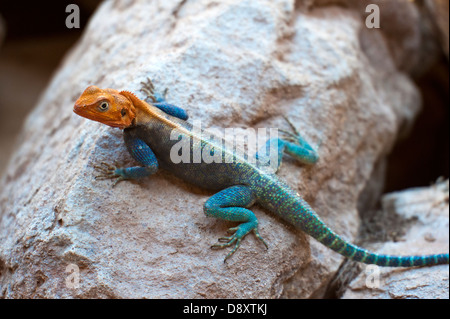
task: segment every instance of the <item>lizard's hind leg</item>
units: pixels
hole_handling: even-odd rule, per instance
[[[286,118],[285,118],[294,132],[280,129],[278,131],[283,134],[283,138],[277,137],[269,139],[264,146],[260,148],[256,154],[256,158],[260,167],[264,166],[272,168],[274,173],[278,171],[281,165],[284,153],[287,153],[302,163],[308,164],[312,164],[316,163],[319,157],[317,152],[304,140],[298,131],[290,121]]]
[[[302,163],[307,164],[314,164],[318,161],[319,157],[318,153],[306,142],[298,131],[288,118],[284,117],[294,132],[283,130],[278,130],[286,136],[282,140],[285,144],[285,152],[289,154]]]
[[[212,245],[211,248],[224,248],[235,244],[234,248],[228,253],[224,260],[224,262],[232,255],[236,252],[240,245],[241,241],[249,232],[253,231],[257,238],[261,240],[267,248],[267,244],[258,233],[258,221],[254,213],[246,208],[252,206],[255,202],[256,198],[253,192],[249,187],[241,185],[232,186],[217,193],[207,200],[204,206],[204,211],[207,216],[218,218],[230,221],[242,222],[241,224],[228,230],[232,235],[228,237],[223,237],[219,238],[219,243]]]

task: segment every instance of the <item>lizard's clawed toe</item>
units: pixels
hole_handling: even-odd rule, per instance
[[[124,178],[124,177],[117,173],[118,166],[116,162],[114,164],[110,164],[105,162],[101,162],[100,165],[93,165],[94,169],[98,172],[98,174],[94,176],[95,180],[103,180],[112,179],[116,178],[115,182],[114,182],[112,187],[116,186],[117,183],[125,179]]]
[[[245,224],[238,225],[240,226],[230,228],[226,231],[234,235],[227,237],[221,237],[217,240],[221,243],[212,244],[211,249],[220,249],[232,246],[235,242],[234,248],[225,256],[224,262],[236,252],[240,245],[241,241],[250,231],[246,229]],[[252,228],[251,230],[259,240],[261,240],[268,250],[268,245],[264,239],[260,235],[257,228]]]
[[[141,82],[142,87],[141,87],[140,91],[144,93],[147,97],[147,98],[151,100],[151,103],[156,103],[165,101],[168,89],[166,87],[162,94],[156,91],[154,86],[150,78],[149,79],[148,77],[146,82]]]

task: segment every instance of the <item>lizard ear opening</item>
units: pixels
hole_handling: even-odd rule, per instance
[[[124,117],[127,113],[126,109],[124,108],[122,108],[121,112],[121,116]]]

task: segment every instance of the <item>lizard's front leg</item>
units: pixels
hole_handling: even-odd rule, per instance
[[[235,243],[234,247],[225,258],[224,262],[239,248],[242,238],[246,236],[249,232],[253,231],[257,238],[261,240],[267,248],[267,244],[258,233],[258,221],[254,213],[246,208],[252,206],[255,202],[256,198],[253,192],[248,186],[238,185],[224,189],[207,200],[204,206],[204,211],[207,216],[218,218],[230,221],[243,222],[238,226],[229,229],[229,232],[234,234],[229,237],[222,237],[218,239],[223,244],[216,244],[212,245],[212,248],[221,248],[228,247]]]
[[[165,99],[166,93],[167,93],[167,89],[164,90],[163,94],[156,92],[152,82],[148,77],[147,82],[141,82],[142,86],[141,91],[148,96],[146,97],[151,100],[150,103],[154,106],[160,109],[164,112],[170,115],[174,116],[183,120],[187,120],[188,116],[187,112],[183,109],[175,105],[167,103]]]
[[[144,166],[128,167],[119,167],[116,165],[101,163],[101,166],[93,166],[101,173],[95,177],[97,179],[116,179],[113,185],[113,187],[120,181],[128,179],[136,179],[148,176],[154,173],[158,170],[158,162],[152,150],[144,141],[129,134],[125,133],[124,138],[127,148],[132,157]]]

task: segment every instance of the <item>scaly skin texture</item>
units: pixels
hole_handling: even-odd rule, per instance
[[[219,191],[205,202],[204,211],[206,215],[230,221],[241,222],[238,226],[230,229],[231,236],[219,238],[219,242],[211,248],[233,247],[226,257],[225,261],[237,250],[242,240],[251,231],[268,247],[258,232],[258,220],[249,207],[256,203],[307,233],[326,246],[346,257],[356,261],[383,266],[395,266],[404,267],[449,264],[449,254],[441,254],[418,256],[390,256],[369,252],[344,240],[327,227],[306,201],[272,173],[268,172],[267,165],[271,163],[267,156],[270,146],[276,150],[275,167],[279,168],[283,154],[287,153],[303,163],[314,164],[318,159],[318,155],[293,127],[294,133],[280,130],[285,136],[281,138],[270,139],[265,147],[258,152],[255,162],[247,161],[232,149],[227,148],[220,138],[198,133],[187,121],[187,114],[183,109],[165,102],[162,96],[154,92],[153,86],[150,80],[144,84],[144,90],[152,101],[150,104],[137,98],[132,92],[109,89],[102,90],[94,86],[88,87],[76,102],[74,108],[75,113],[86,118],[114,127],[124,129],[124,140],[129,153],[143,166],[122,168],[103,163],[95,167],[102,172],[98,179],[116,178],[114,185],[121,180],[141,178],[153,174],[161,167],[181,178],[198,186]],[[189,161],[185,162],[173,161],[173,150],[180,150],[189,152]],[[219,155],[221,161],[215,162],[201,157],[196,161],[192,160],[196,154]]]

